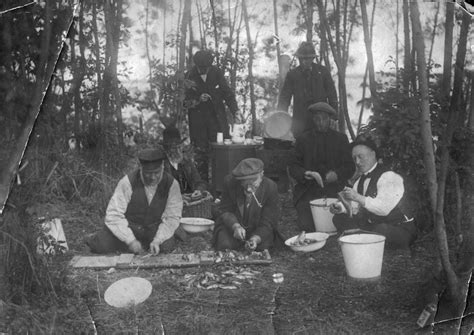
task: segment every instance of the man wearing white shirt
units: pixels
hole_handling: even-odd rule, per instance
[[[127,175],[120,180],[108,205],[106,212],[104,229],[93,236],[88,245],[93,253],[132,252],[136,254],[142,253],[147,249],[155,255],[161,252],[168,252],[174,249],[175,243],[173,235],[178,227],[181,218],[183,203],[178,182],[169,174],[164,171],[163,162],[166,157],[165,152],[161,148],[142,150],[138,155],[140,168]]]
[[[413,217],[404,210],[401,205],[405,190],[402,177],[381,164],[377,161],[377,149],[375,143],[369,139],[358,138],[351,144],[352,150],[352,157],[360,176],[355,182],[352,188],[346,187],[342,192],[343,198],[349,200],[353,216],[349,214],[346,208],[339,202],[332,204],[330,210],[335,214],[333,222],[339,232],[350,229],[358,228],[379,233],[386,237],[387,247],[406,248],[416,239],[416,228]]]

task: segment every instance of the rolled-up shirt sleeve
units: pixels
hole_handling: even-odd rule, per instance
[[[375,198],[369,197],[365,197],[365,208],[370,212],[376,215],[383,216],[387,216],[397,205],[400,201],[404,193],[404,189],[403,178],[399,175],[392,171],[387,171],[381,175],[377,183],[377,195]]]
[[[166,205],[166,207],[162,215],[162,222],[159,226],[155,236],[154,240],[159,242],[160,244],[172,237],[179,225],[182,214],[183,202],[178,182],[174,179],[170,188]]]
[[[109,202],[106,212],[105,219],[105,224],[114,235],[121,241],[128,244],[135,240],[135,236],[129,226],[128,220],[125,217],[126,210],[131,198],[132,192],[132,188],[128,176],[124,176],[119,182],[116,187],[113,195]]]

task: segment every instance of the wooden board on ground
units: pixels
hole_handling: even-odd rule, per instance
[[[181,254],[161,254],[157,256],[147,255],[140,255],[126,254],[110,256],[76,256],[71,260],[70,265],[75,268],[107,268],[116,267],[125,269],[128,268],[176,268],[202,266],[224,263],[231,263],[239,265],[268,265],[272,263],[271,256],[266,249],[263,253],[251,252],[253,253],[230,251],[226,252],[202,251],[199,253]]]

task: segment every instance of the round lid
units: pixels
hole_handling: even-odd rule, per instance
[[[152,287],[151,283],[147,280],[143,278],[137,277],[127,277],[129,278],[124,278],[115,282],[108,287],[104,294],[104,300],[110,305],[114,307],[126,307],[139,304],[146,300],[150,295],[152,291]]]
[[[281,139],[287,137],[291,131],[292,118],[288,113],[284,112],[274,112],[264,120],[264,137],[271,138]]]

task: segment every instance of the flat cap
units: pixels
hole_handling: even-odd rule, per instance
[[[141,165],[142,169],[143,170],[148,171],[152,171],[158,169],[161,165],[162,162],[166,157],[164,150],[160,147],[152,149],[145,149],[143,150],[138,153],[138,159]]]
[[[301,42],[299,46],[295,55],[296,57],[303,58],[313,58],[316,56],[316,52],[314,47],[312,43],[311,42],[303,41],[305,42]]]
[[[212,65],[213,59],[214,58],[211,52],[206,50],[200,50],[195,53],[193,57],[193,60],[196,66],[201,67],[208,67]]]
[[[377,157],[378,157],[378,148],[375,142],[370,138],[363,136],[359,136],[350,144],[351,150],[352,150],[355,146],[360,145],[366,146],[375,152]]]
[[[235,179],[239,180],[248,179],[256,177],[259,173],[263,171],[264,165],[263,161],[259,159],[255,158],[248,158],[243,160],[232,170],[232,174]]]
[[[330,117],[337,118],[337,113],[335,109],[331,106],[328,104],[324,102],[319,102],[312,104],[308,107],[308,111],[312,113],[321,112],[326,112]]]

